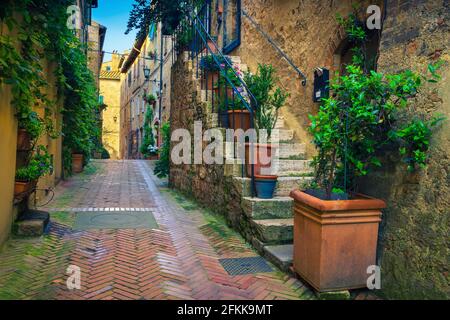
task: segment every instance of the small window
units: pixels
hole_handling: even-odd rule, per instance
[[[107,66],[106,69],[106,71],[109,71],[107,72],[111,71],[111,66]]]

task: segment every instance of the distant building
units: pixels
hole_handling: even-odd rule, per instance
[[[139,150],[142,143],[144,132],[144,120],[148,105],[144,102],[144,97],[149,94],[153,94],[157,99],[156,105],[150,107],[154,108],[154,118],[152,122],[155,136],[158,146],[161,144],[160,130],[160,126],[165,122],[169,120],[170,108],[171,76],[171,68],[173,64],[172,52],[173,48],[172,38],[169,36],[163,36],[161,32],[161,24],[151,26],[149,32],[146,36],[136,40],[136,42],[132,50],[124,55],[120,64],[121,72],[121,112],[120,116],[121,122],[120,147],[122,159],[141,159],[142,155]],[[161,50],[162,52],[162,86],[160,82],[161,76]],[[147,69],[147,79],[143,70]]]
[[[106,108],[102,111],[102,144],[109,153],[111,159],[116,160],[121,159],[120,148],[120,86],[120,74],[119,66],[121,55],[114,53],[111,60],[103,63],[100,71],[99,92],[99,98],[100,104],[104,104]]]

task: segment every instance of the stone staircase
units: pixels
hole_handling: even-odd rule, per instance
[[[293,241],[293,201],[289,196],[291,191],[302,187],[312,177],[311,161],[306,159],[306,146],[296,140],[294,131],[286,128],[284,117],[279,117],[273,135],[273,141],[279,141],[279,149],[277,149],[277,159],[275,163],[279,177],[274,198],[268,200],[251,197],[251,179],[244,176],[242,164],[238,159],[235,159],[231,148],[226,154],[225,176],[231,177],[234,188],[240,196],[241,207],[246,219],[250,223],[246,224],[251,230],[245,232],[246,237],[258,251],[284,271],[288,271],[292,263]],[[203,102],[211,103],[212,90],[202,90],[200,80],[195,78],[195,72],[193,76],[201,93],[201,98]],[[207,127],[212,128],[219,128],[218,114],[210,113]],[[241,62],[240,57],[232,56],[231,60],[234,65],[238,65],[243,72],[248,70],[247,66]],[[191,68],[195,69],[195,61]]]

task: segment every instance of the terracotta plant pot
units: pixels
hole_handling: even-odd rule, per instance
[[[83,172],[83,164],[84,156],[81,154],[72,154],[72,169],[73,173],[79,173]]]
[[[31,149],[31,138],[28,132],[24,129],[20,129],[18,130],[17,143],[17,151],[30,151]]]
[[[291,197],[295,200],[294,213],[294,268],[296,272],[319,292],[324,292],[363,288],[367,287],[367,280],[369,276],[367,272],[368,267],[376,265],[376,253],[379,224],[381,220],[381,210],[387,206],[384,201],[357,194],[354,200],[325,201],[298,190],[291,192]]]
[[[217,71],[203,70],[206,79],[203,81],[202,82],[202,89],[207,90],[214,90],[215,86],[219,79],[219,71]]]
[[[14,195],[16,198],[25,196],[31,192],[36,186],[37,185],[37,181],[15,181],[14,191]]]
[[[254,170],[254,174],[258,176],[271,175],[275,172],[266,172],[268,171],[263,169],[269,169],[272,167],[273,157],[275,154],[275,146],[268,144],[262,144],[254,143],[253,146],[254,150],[253,154]],[[251,149],[251,144],[246,142],[245,149],[245,156],[247,176],[251,178],[252,172],[252,160],[250,151]]]
[[[250,129],[251,128],[250,113],[248,110],[232,110],[228,111],[228,118],[229,128],[236,130],[240,129],[244,130],[244,132]]]

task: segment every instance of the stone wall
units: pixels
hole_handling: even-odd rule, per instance
[[[243,63],[247,63],[251,71],[255,71],[258,63],[272,64],[278,70],[277,74],[280,78],[279,85],[286,88],[291,95],[282,111],[289,128],[295,130],[297,138],[302,142],[307,144],[307,150],[310,155],[314,153],[314,148],[310,142],[311,138],[307,132],[309,121],[308,114],[317,112],[319,104],[313,102],[313,91],[314,67],[325,67],[331,70],[335,70],[334,61],[334,54],[343,39],[343,31],[337,22],[335,14],[339,13],[344,16],[353,11],[352,6],[355,1],[345,0],[336,1],[322,0],[291,1],[269,0],[242,0],[242,7],[278,45],[289,57],[298,68],[307,76],[308,80],[306,87],[302,86],[301,81],[296,72],[279,54],[249,21],[247,17],[242,17],[242,33],[241,46],[231,54],[241,56]],[[369,4],[379,4],[383,1],[356,1],[361,4],[361,9],[364,13]]]
[[[428,167],[413,175],[406,173],[404,165],[394,158],[386,168],[366,180],[364,191],[368,194],[386,199],[389,207],[384,213],[382,236],[380,248],[383,294],[390,298],[450,298],[450,212],[450,123],[447,119],[441,128],[437,130],[431,145],[431,155]],[[439,58],[446,62],[442,70],[443,79],[436,85],[427,85],[414,103],[417,111],[432,114],[442,113],[450,120],[450,10],[449,1],[438,0],[434,1],[416,0],[412,1],[390,1],[381,44],[381,53],[379,61],[379,70],[383,72],[396,72],[409,68],[426,74],[428,64]]]

